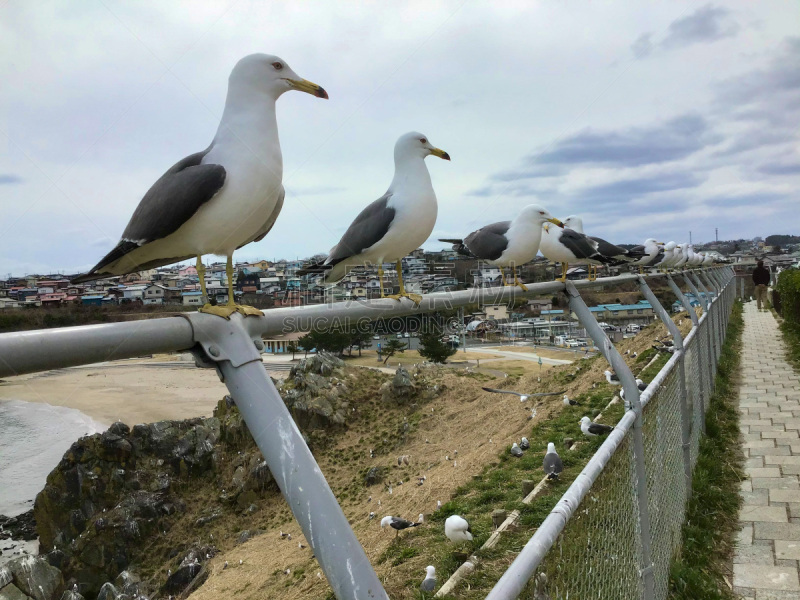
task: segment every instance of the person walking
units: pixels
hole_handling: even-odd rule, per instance
[[[767,288],[770,282],[770,270],[764,266],[763,260],[759,260],[752,274],[752,278],[755,285],[755,293],[757,304],[757,309],[762,311],[762,303],[765,303]]]

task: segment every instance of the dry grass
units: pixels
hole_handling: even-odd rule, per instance
[[[420,356],[418,350],[406,350],[402,353],[395,353],[389,360],[386,366],[395,367],[401,364],[405,366],[420,364],[427,359]],[[361,358],[355,355],[351,358],[346,356],[345,360],[348,365],[353,365],[375,367],[385,366],[378,363],[376,351],[367,350],[362,352]],[[466,361],[474,361],[478,359],[489,359],[496,358],[496,355],[469,351],[465,353],[460,351],[448,360],[448,363],[456,363]]]

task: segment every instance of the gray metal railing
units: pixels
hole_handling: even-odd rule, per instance
[[[604,598],[663,598],[668,558],[677,543],[690,481],[690,465],[694,466],[715,367],[734,295],[731,268],[717,267],[701,271],[707,285],[715,290],[714,298],[704,296],[705,313],[698,319],[673,279],[660,272],[643,276],[629,274],[589,281],[529,283],[527,292],[511,287],[426,294],[418,306],[409,300],[356,301],[267,310],[258,318],[235,314],[228,320],[201,313],[139,321],[0,334],[0,377],[174,351],[192,351],[199,366],[215,367],[229,390],[338,599],[384,599],[388,597],[317,464],[261,362],[262,336],[415,314],[566,291],[571,309],[621,378],[626,398],[626,413],[487,598],[494,600],[516,599],[536,569],[544,569],[555,592],[551,598],[589,597],[589,593],[574,595],[557,590],[588,590],[600,580],[613,587]],[[580,289],[615,285],[627,282],[636,283],[674,336],[676,349],[671,359],[640,396],[633,375],[580,297]],[[693,329],[683,341],[646,283],[648,279],[664,277],[692,317]],[[553,548],[587,535],[589,544],[572,544],[573,558],[553,561]],[[671,454],[668,479],[653,475],[663,447]],[[577,516],[575,512],[588,493],[594,502]],[[682,274],[688,286],[696,293],[694,274]],[[570,571],[571,565],[584,571],[583,577]]]

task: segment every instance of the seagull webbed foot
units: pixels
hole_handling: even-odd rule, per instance
[[[403,298],[408,298],[418,306],[422,300],[422,296],[417,294],[402,293],[400,294],[395,294],[384,296],[387,298],[393,299],[399,301]]]
[[[245,316],[263,316],[263,313],[259,310],[251,306],[231,304],[217,305],[206,304],[198,310],[200,312],[217,316],[227,319],[234,313],[237,312]]]
[[[523,283],[519,282],[515,283],[515,286],[520,288],[523,291],[527,292],[528,290],[528,289]]]

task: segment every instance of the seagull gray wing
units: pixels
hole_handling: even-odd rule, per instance
[[[589,432],[595,435],[601,435],[609,432],[613,430],[613,426],[605,425],[592,422],[588,427]]]
[[[563,464],[558,454],[554,453],[549,453],[544,456],[543,463],[543,469],[546,474],[558,474],[562,472],[563,468]]]
[[[382,197],[376,200],[363,209],[346,231],[339,242],[331,251],[328,257],[321,263],[310,264],[297,272],[298,276],[327,271],[339,263],[351,257],[358,255],[381,240],[387,233],[395,217],[395,209],[388,206],[388,202],[393,192],[387,191]]]
[[[489,392],[495,393],[508,394],[518,396],[522,396],[523,394],[516,392],[508,390],[503,390],[490,388],[486,387],[482,387],[483,390]]]
[[[267,235],[274,225],[282,209],[285,197],[285,189],[281,185],[281,190],[273,212],[260,230],[259,234],[254,239],[244,243],[236,249],[238,249],[251,242],[257,242],[262,240]]]
[[[558,241],[564,246],[579,260],[594,260],[602,263],[613,262],[608,259],[598,252],[598,243],[585,235],[568,228],[558,229],[559,234]]]
[[[420,590],[424,592],[433,592],[436,586],[437,580],[433,578],[425,578],[420,586]]]
[[[510,227],[510,221],[504,221],[488,225],[477,230],[468,235],[464,240],[464,244],[473,256],[480,259],[489,260],[498,260],[508,246],[508,240],[505,235]]]
[[[626,250],[625,248],[612,244],[601,238],[597,237],[591,237],[598,245],[598,250],[603,256],[623,260],[628,260],[642,257],[646,255],[643,246],[636,247],[630,250]]]
[[[221,190],[225,182],[226,174],[225,168],[217,164],[202,164],[203,157],[210,151],[211,147],[205,150],[188,156],[174,165],[155,182],[141,200],[123,233],[120,242],[88,273],[71,280],[76,283],[100,278],[105,276],[96,272],[145,244],[164,238],[176,231]],[[147,266],[149,268],[175,262],[183,257],[174,257],[150,262],[145,265],[131,265],[131,271]]]

